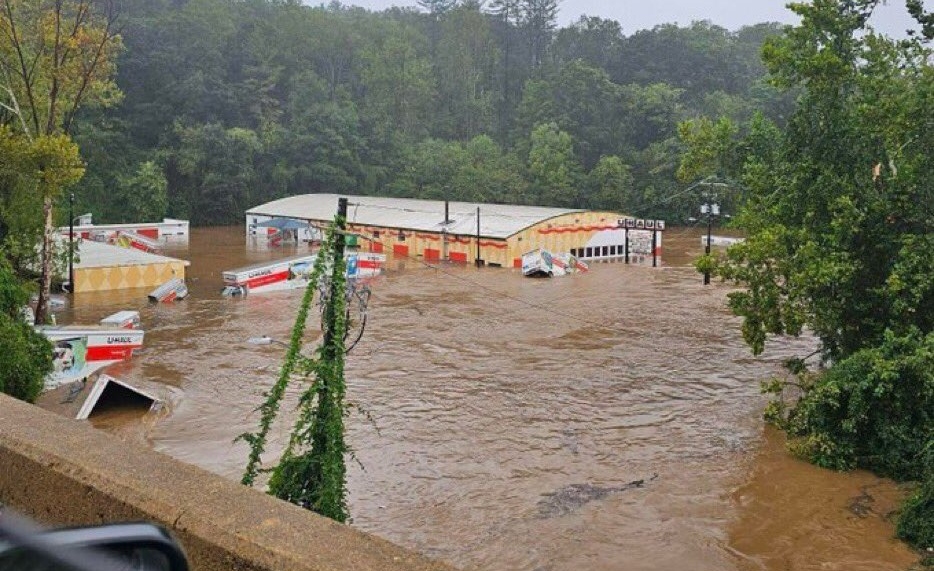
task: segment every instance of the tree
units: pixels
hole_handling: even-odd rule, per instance
[[[625,213],[636,206],[634,202],[634,193],[633,178],[630,167],[617,156],[603,156],[597,163],[589,174],[588,178],[589,194],[587,198],[587,203],[590,207]]]
[[[596,17],[582,16],[579,20],[568,27],[558,30],[552,46],[552,50],[557,64],[566,64],[579,59],[588,65],[602,70],[607,73],[617,67],[624,38],[621,25],[617,21]]]
[[[530,66],[533,70],[543,63],[546,51],[550,46],[553,34],[556,27],[559,0],[522,0],[521,8],[522,12],[522,26],[526,29],[530,47],[529,51],[531,57]]]
[[[640,84],[665,83],[675,87],[685,89],[691,98],[716,90],[737,94],[742,90],[746,62],[736,57],[736,41],[728,30],[705,21],[691,23],[689,27],[680,27],[674,24],[663,24],[652,29],[638,31],[623,42],[617,69],[612,70],[611,75],[618,83],[636,83]]]
[[[577,143],[576,151],[581,163],[587,168],[592,168],[601,156],[616,153],[621,145],[619,121],[623,118],[620,112],[620,88],[611,82],[606,73],[577,60],[549,73],[539,80],[531,80],[527,83],[524,95],[518,109],[517,129],[528,133],[536,125],[555,121],[561,130],[568,132]]]
[[[22,311],[29,299],[29,293],[18,281],[11,269],[4,261],[0,260],[0,345],[3,349],[0,353],[0,392],[28,402],[33,402],[43,389],[45,377],[52,371],[52,347],[48,340],[22,319]]]
[[[16,119],[13,124],[23,132],[29,140],[39,145],[38,151],[47,153],[46,158],[61,165],[61,161],[48,154],[56,149],[66,154],[60,156],[78,164],[77,157],[69,156],[67,136],[80,108],[85,105],[110,105],[119,99],[121,93],[112,79],[121,42],[116,25],[116,3],[112,0],[93,2],[89,0],[42,0],[35,2],[20,0],[3,0],[0,4],[0,93],[3,98],[0,107]],[[45,322],[52,277],[53,241],[53,206],[57,193],[76,180],[48,171],[48,165],[38,164],[44,171],[36,190],[43,196],[44,234],[42,242],[40,291],[36,311],[37,322]],[[63,165],[71,173],[79,172],[70,165]]]
[[[232,223],[241,219],[243,213],[253,202],[251,195],[257,181],[254,165],[262,146],[255,132],[241,128],[225,129],[217,123],[190,127],[177,126],[176,135],[179,139],[177,152],[168,157],[168,189],[173,201],[174,214],[189,217],[194,224],[213,224]]]
[[[630,148],[644,149],[652,144],[672,137],[676,134],[679,121],[683,118],[685,111],[682,101],[683,90],[675,88],[667,84],[660,83],[643,86],[635,84],[621,86],[621,104],[620,136]]]
[[[531,133],[528,166],[532,194],[537,198],[537,204],[553,206],[571,207],[579,205],[580,195],[578,184],[581,178],[580,167],[575,158],[573,148],[573,140],[570,134],[560,130],[556,123],[548,123],[537,126]]]
[[[285,190],[291,194],[314,192],[350,192],[357,188],[362,177],[361,155],[364,149],[357,109],[344,90],[339,88],[331,97],[328,85],[312,71],[298,73],[292,80],[285,109],[288,129],[279,129],[275,138],[271,142],[271,152],[288,176]]]
[[[167,183],[163,170],[151,160],[140,164],[133,176],[121,178],[117,189],[123,208],[121,214],[122,221],[129,222],[160,220],[165,216],[168,207],[167,190]]]
[[[715,123],[706,117],[681,122],[678,127],[679,137],[686,147],[678,172],[678,177],[681,182],[688,182],[712,176],[722,176],[726,173],[736,171],[731,163],[735,152],[737,127],[730,119],[723,117]]]
[[[755,286],[731,299],[734,309],[746,317],[746,339],[760,352],[768,334],[797,333],[807,324],[821,339],[825,356],[835,360],[880,342],[885,330],[905,331],[912,326],[930,327],[932,310],[923,304],[914,311],[900,310],[904,285],[915,283],[899,270],[923,268],[929,261],[913,260],[931,225],[930,212],[921,205],[932,204],[932,187],[924,179],[934,166],[927,150],[931,140],[930,125],[913,119],[931,116],[929,94],[934,76],[924,60],[925,51],[899,49],[898,44],[872,34],[862,39],[855,33],[863,28],[869,3],[848,7],[830,0],[823,0],[811,6],[795,6],[803,24],[767,46],[765,57],[776,80],[790,87],[806,84],[807,90],[785,135],[780,159],[766,168],[748,169],[744,182],[754,193],[741,221],[758,232],[741,248],[734,250],[724,274]],[[922,288],[911,295],[920,303],[931,293]]]
[[[494,89],[493,81],[498,53],[487,17],[476,8],[460,6],[447,14],[441,25],[441,37],[436,49],[435,66],[439,100],[438,111],[441,116],[437,122],[441,128],[441,135],[462,140],[467,140],[480,134],[492,132],[495,124]]]
[[[747,201],[737,221],[749,234],[745,242],[730,249],[715,271],[743,288],[728,295],[730,308],[743,319],[742,334],[755,353],[760,353],[771,335],[800,335],[806,328],[818,338],[820,362],[815,369],[802,357],[787,360],[790,378],[773,380],[765,388],[776,397],[767,410],[767,418],[789,432],[791,451],[817,464],[837,469],[866,468],[897,479],[926,479],[922,489],[908,504],[898,528],[902,536],[913,541],[930,541],[934,506],[925,495],[934,485],[929,456],[934,448],[934,216],[934,187],[930,182],[934,173],[934,76],[931,50],[918,40],[898,42],[872,33],[865,25],[878,2],[870,0],[818,0],[790,5],[802,22],[767,42],[763,53],[773,81],[782,88],[800,90],[797,109],[780,137],[763,122],[738,145],[745,157],[731,168],[747,190]],[[785,388],[792,384],[797,397],[790,406],[784,400]],[[712,137],[711,146],[718,147],[723,137]]]
[[[12,264],[15,270],[22,271],[29,267],[35,267],[36,255],[36,244],[41,240],[43,223],[41,214],[42,200],[35,192],[35,183],[32,178],[33,170],[30,165],[30,151],[31,145],[24,135],[13,132],[8,126],[0,125],[0,249],[4,258]]]
[[[455,176],[452,184],[453,188],[458,189],[458,196],[460,200],[479,202],[508,203],[528,203],[527,184],[523,176],[521,165],[514,155],[506,152],[489,136],[481,135],[464,144],[466,162]]]
[[[301,372],[308,381],[299,401],[299,414],[279,463],[271,470],[268,493],[342,523],[347,520],[345,455],[348,451],[345,441],[343,419],[349,407],[345,402],[346,385],[344,375],[347,292],[344,238],[339,233],[345,228],[346,220],[341,212],[328,230],[309,278],[309,282],[299,308],[286,354],[278,379],[259,408],[261,416],[258,432],[242,434],[239,438],[250,444],[250,453],[241,483],[252,486],[260,470],[267,437],[293,373]],[[312,358],[302,356],[301,352],[308,316],[319,280],[325,280],[323,319],[324,335]]]
[[[524,80],[525,74],[517,74],[513,64],[516,59],[517,28],[522,18],[521,0],[492,0],[489,7],[491,13],[498,17],[499,23],[499,38],[502,46],[501,50],[503,55],[500,75],[501,79],[501,105],[499,111],[499,124],[502,135],[501,139],[505,139],[505,135],[509,130],[511,121],[509,115],[511,108],[518,99],[515,93]],[[510,81],[514,75],[519,75],[518,81]]]

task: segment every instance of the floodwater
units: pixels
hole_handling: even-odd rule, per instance
[[[903,493],[892,483],[862,472],[838,475],[789,458],[780,434],[763,426],[759,381],[778,372],[781,360],[811,351],[811,339],[778,340],[759,358],[753,358],[739,336],[739,322],[724,306],[727,285],[704,287],[689,263],[702,250],[698,231],[674,229],[666,234],[663,266],[594,264],[590,273],[555,279],[526,279],[514,270],[447,266],[433,268],[412,260],[391,262],[389,272],[374,284],[367,330],[347,361],[348,398],[362,409],[348,418],[348,438],[357,458],[349,462],[349,502],[354,526],[464,568],[500,571],[623,570],[793,570],[902,571],[918,558],[893,537],[892,513]],[[97,426],[232,479],[239,479],[248,451],[234,437],[255,428],[264,391],[273,383],[283,350],[279,345],[255,346],[246,341],[260,334],[287,340],[301,293],[295,291],[228,299],[220,298],[221,271],[263,259],[290,255],[292,251],[252,251],[246,247],[241,228],[192,229],[190,248],[173,253],[191,260],[191,298],[175,304],[149,306],[142,291],[80,296],[64,318],[91,323],[118,309],[140,308],[146,335],[145,351],[107,372],[166,398],[168,406],[158,414],[111,413],[91,420]],[[275,452],[288,435],[296,385],[272,434]]]

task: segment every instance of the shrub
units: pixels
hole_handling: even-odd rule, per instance
[[[19,282],[6,264],[0,261],[0,391],[28,402],[33,402],[42,391],[45,377],[52,369],[52,349],[49,341],[21,319],[21,311],[29,297],[28,292]]]
[[[926,454],[926,463],[927,467],[925,479],[917,491],[908,498],[904,505],[898,521],[897,532],[898,537],[922,549],[929,550],[934,547],[934,437],[927,443]],[[924,564],[934,568],[934,555],[928,554]]]
[[[27,402],[34,402],[42,390],[45,378],[52,368],[52,348],[46,338],[21,321],[12,319],[7,314],[0,314],[0,377],[0,391]]]
[[[865,468],[897,480],[921,480],[928,474],[925,451],[934,437],[934,332],[923,335],[916,330],[906,336],[898,337],[889,332],[879,347],[861,350],[834,365],[824,373],[805,383],[803,396],[780,423],[789,433],[792,451],[815,464],[832,469]]]

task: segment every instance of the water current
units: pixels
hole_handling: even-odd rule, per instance
[[[354,526],[463,568],[499,571],[628,570],[817,570],[878,571],[907,569],[918,558],[893,537],[892,513],[903,493],[892,483],[862,472],[838,475],[790,458],[780,434],[764,426],[759,381],[778,372],[782,359],[811,352],[812,339],[774,340],[763,356],[754,359],[740,337],[739,322],[724,306],[728,285],[704,286],[689,263],[701,250],[699,231],[674,229],[666,234],[662,267],[598,262],[589,273],[553,279],[527,279],[514,270],[448,266],[430,267],[413,260],[392,260],[387,274],[374,283],[366,333],[347,361],[348,398],[362,409],[348,418],[348,438],[357,458],[349,463],[349,503]],[[113,411],[92,419],[93,425],[232,479],[239,479],[246,460],[246,446],[232,443],[237,435],[256,428],[256,408],[275,377],[284,350],[278,345],[255,346],[246,340],[261,335],[287,340],[301,292],[295,291],[226,299],[219,295],[222,270],[294,253],[290,249],[262,250],[246,247],[242,228],[193,228],[189,247],[168,253],[190,260],[191,297],[175,304],[147,305],[144,291],[81,295],[60,318],[86,324],[120,309],[140,309],[146,336],[145,350],[107,372],[165,398],[168,407],[158,414]],[[292,388],[272,436],[271,456],[287,436],[298,387]]]

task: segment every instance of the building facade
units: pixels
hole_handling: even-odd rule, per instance
[[[503,267],[521,267],[521,254],[539,248],[555,252],[569,252],[585,260],[620,258],[624,256],[627,240],[631,254],[660,255],[664,222],[652,221],[632,221],[628,230],[625,216],[612,212],[511,205],[466,203],[378,197],[347,196],[349,203],[347,224],[361,250],[401,257],[419,258],[428,261],[446,261],[472,263],[478,260],[487,265]],[[337,210],[338,194],[314,194],[289,197],[251,208],[246,214],[246,231],[249,240],[268,240],[279,235],[274,229],[256,225],[275,219],[291,219],[309,223],[312,227],[297,231],[298,239],[311,240],[320,239],[320,229],[329,224]]]

